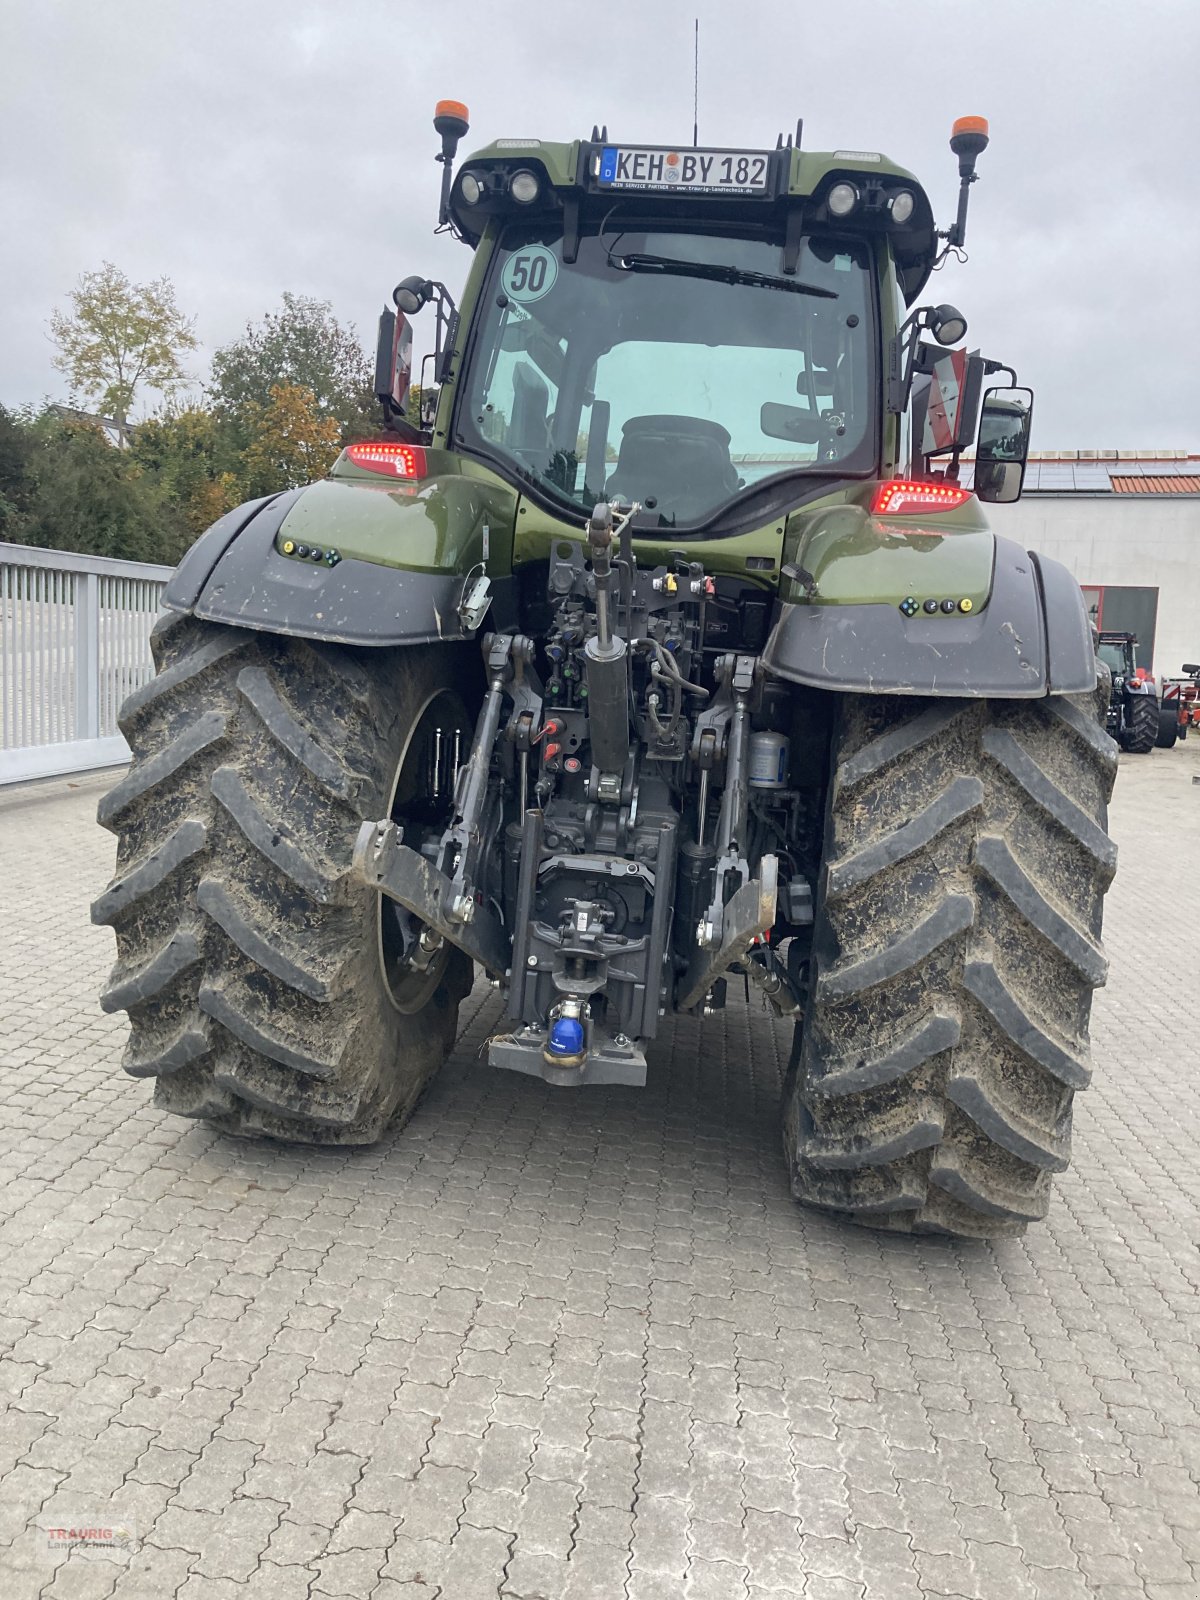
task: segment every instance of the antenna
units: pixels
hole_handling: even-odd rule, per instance
[[[694,114],[693,137],[693,148],[698,148],[698,64],[699,42],[699,20],[697,15],[694,22]]]

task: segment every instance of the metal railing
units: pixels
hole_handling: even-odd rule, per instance
[[[130,751],[116,724],[120,706],[131,690],[154,674],[148,640],[171,567],[67,553],[0,542],[0,784],[91,769],[127,761]]]

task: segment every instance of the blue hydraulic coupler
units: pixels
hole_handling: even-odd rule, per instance
[[[551,1025],[544,1054],[547,1061],[556,1065],[568,1066],[581,1065],[584,1058],[585,1044],[584,1024],[577,1018],[561,1017]]]

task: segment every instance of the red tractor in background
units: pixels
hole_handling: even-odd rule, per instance
[[[1112,630],[1098,633],[1097,655],[1109,667],[1111,674],[1110,701],[1106,716],[1107,730],[1125,752],[1147,754],[1161,742],[1160,708],[1156,683],[1136,661],[1137,636],[1130,632]]]
[[[1159,733],[1156,743],[1159,748],[1172,748],[1179,739],[1186,738],[1190,727],[1200,728],[1200,665],[1184,663],[1181,672],[1187,676],[1163,680]]]

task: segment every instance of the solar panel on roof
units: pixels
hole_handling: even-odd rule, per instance
[[[1077,491],[1094,491],[1111,492],[1111,483],[1109,470],[1100,463],[1091,464],[1080,461],[1074,468],[1074,486]]]

